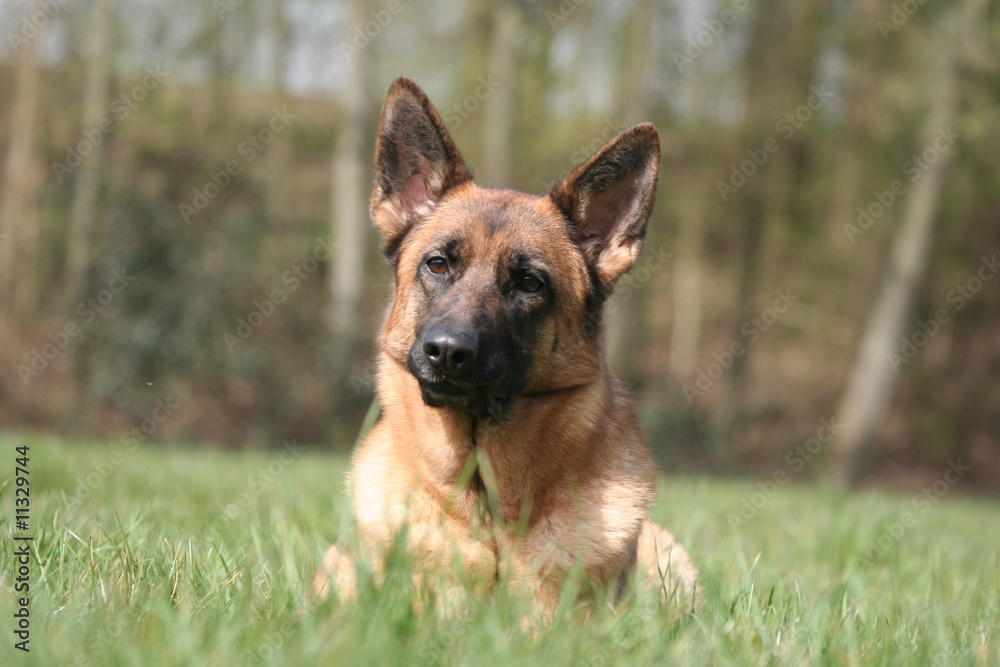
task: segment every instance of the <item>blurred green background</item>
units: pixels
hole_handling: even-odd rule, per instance
[[[658,196],[644,255],[610,307],[608,341],[612,366],[630,385],[651,446],[667,469],[700,469],[808,479],[823,475],[852,484],[908,484],[938,479],[951,462],[972,467],[962,486],[1000,488],[1000,191],[1000,6],[987,0],[651,2],[498,2],[261,0],[6,2],[0,3],[0,427],[144,442],[264,448],[290,440],[342,453],[350,448],[373,396],[373,338],[392,291],[366,212],[379,107],[391,80],[405,73],[427,90],[482,185],[506,185],[541,195],[619,131],[644,120],[657,124],[664,154]]]

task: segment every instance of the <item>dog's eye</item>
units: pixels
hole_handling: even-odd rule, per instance
[[[447,260],[441,257],[433,257],[427,261],[427,266],[432,273],[441,275],[447,273],[449,268]]]
[[[529,273],[527,273],[520,276],[517,281],[517,287],[524,292],[533,293],[537,292],[544,286],[544,282],[538,277]]]

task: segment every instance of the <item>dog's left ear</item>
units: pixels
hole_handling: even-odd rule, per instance
[[[410,78],[398,77],[390,87],[382,111],[375,152],[375,179],[370,208],[373,221],[382,235],[384,252],[389,259],[393,259],[403,238],[416,222],[427,216],[449,189],[471,179],[471,174],[435,109],[423,91]]]
[[[652,124],[645,123],[630,128],[616,137],[551,191],[549,196],[572,224],[579,245],[589,266],[596,272],[605,288],[609,288],[619,276],[631,269],[639,254],[654,201],[660,160],[658,133]]]

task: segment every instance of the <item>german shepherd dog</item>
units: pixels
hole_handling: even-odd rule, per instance
[[[488,592],[499,580],[526,589],[546,617],[550,616],[572,571],[585,577],[584,597],[617,601],[634,572],[649,585],[694,604],[697,573],[682,546],[648,518],[657,473],[625,389],[609,372],[603,350],[601,312],[617,278],[632,268],[639,254],[654,200],[659,164],[659,139],[653,124],[639,124],[616,137],[545,196],[477,186],[434,107],[416,83],[401,77],[390,86],[378,130],[371,215],[382,238],[384,254],[395,273],[395,294],[379,336],[377,393],[384,412],[354,455],[349,480],[361,549],[377,570],[401,531],[417,572],[461,571]],[[332,584],[342,598],[354,596],[354,566],[344,547],[330,547],[314,586],[321,597]]]

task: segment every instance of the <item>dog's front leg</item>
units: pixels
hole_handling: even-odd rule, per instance
[[[433,587],[437,584],[450,588],[462,588],[468,586],[477,593],[490,593],[497,575],[497,553],[490,538],[480,540],[470,534],[469,527],[450,517],[443,517],[439,515],[422,516],[418,513],[407,526],[407,550],[413,561],[416,579],[421,585],[428,584]],[[433,577],[440,581],[428,581]]]
[[[320,568],[314,578],[312,590],[312,598],[316,601],[322,601],[332,592],[336,594],[338,598],[345,601],[354,599],[357,594],[357,587],[355,566],[353,561],[339,545],[335,544],[328,548],[325,554]]]
[[[463,598],[462,591],[467,583],[478,593],[489,593],[496,576],[497,562],[495,551],[487,545],[473,540],[451,527],[430,521],[415,521],[405,526],[407,552],[412,561],[414,586],[419,590],[431,589],[441,592],[442,603],[447,607],[454,607],[454,602]],[[356,564],[343,546],[333,544],[325,553],[322,564],[314,579],[312,595],[316,601],[324,600],[332,591],[342,601],[353,600],[357,595]],[[381,581],[385,566],[387,551],[393,540],[369,542],[364,546],[365,553],[371,560],[371,565],[376,581]]]
[[[661,598],[678,602],[692,610],[697,608],[701,601],[701,592],[698,586],[698,573],[684,547],[676,541],[671,533],[647,518],[644,522],[638,545],[637,576],[647,588],[659,591]]]

